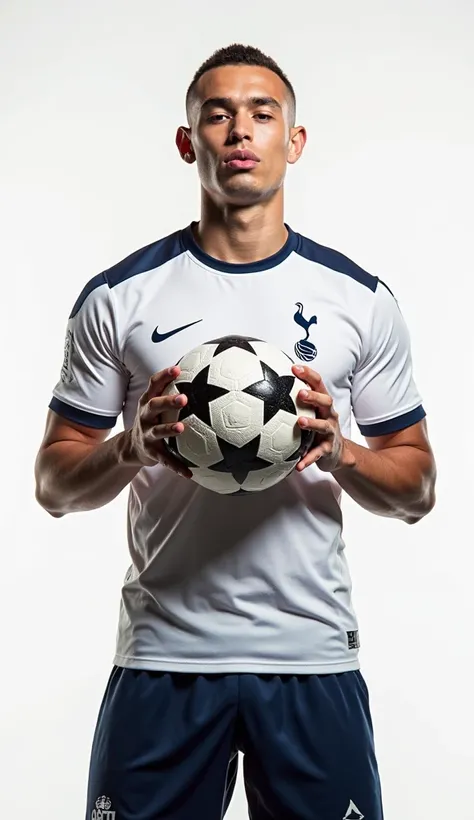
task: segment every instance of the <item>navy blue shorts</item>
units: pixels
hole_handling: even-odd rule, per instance
[[[272,675],[238,674],[211,675],[155,672],[114,668],[101,707],[93,744],[88,793],[87,820],[221,820],[231,800],[237,773],[238,751],[243,752],[243,770],[250,820],[382,820],[383,814],[367,688],[360,671],[323,675]]]

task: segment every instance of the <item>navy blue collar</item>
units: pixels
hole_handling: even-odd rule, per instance
[[[189,251],[199,260],[207,266],[221,272],[242,274],[249,273],[258,272],[270,269],[280,264],[297,248],[298,242],[298,235],[292,231],[290,227],[285,223],[288,233],[287,240],[280,250],[271,256],[252,263],[230,263],[224,262],[213,257],[204,252],[197,243],[194,238],[193,231],[193,227],[199,223],[193,222],[181,232],[181,239],[185,249]]]

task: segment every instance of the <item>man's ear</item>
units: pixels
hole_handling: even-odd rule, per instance
[[[176,135],[176,144],[182,159],[189,164],[195,163],[195,156],[191,141],[191,129],[184,126],[178,128]]]

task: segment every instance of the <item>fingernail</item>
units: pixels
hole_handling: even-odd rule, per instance
[[[294,366],[294,370],[299,373],[302,373],[304,369],[302,366]]]
[[[300,419],[300,426],[306,427],[308,424],[308,420],[304,417]]]
[[[308,391],[304,390],[303,389],[300,393],[301,398],[306,399],[308,398]]]
[[[176,405],[180,405],[181,403],[181,397],[179,394],[174,400],[174,404]]]

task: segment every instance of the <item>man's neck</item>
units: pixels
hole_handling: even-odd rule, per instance
[[[203,207],[200,221],[195,228],[195,239],[204,252],[216,259],[227,263],[244,264],[264,259],[278,252],[287,241],[288,233],[283,220],[283,210],[276,202],[273,207],[259,205],[248,208],[219,210],[215,207]]]

